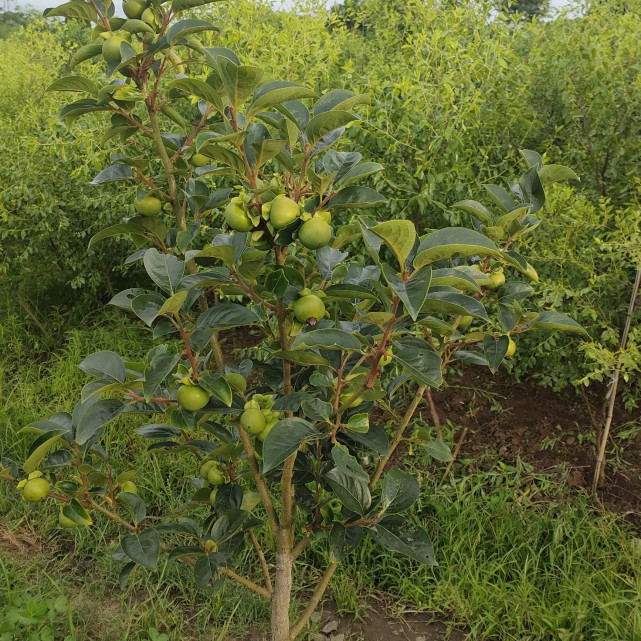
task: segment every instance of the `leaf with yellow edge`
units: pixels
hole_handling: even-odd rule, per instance
[[[177,315],[188,294],[188,290],[182,290],[173,295],[164,302],[157,315],[157,316],[173,314],[173,315]]]
[[[382,239],[395,255],[402,271],[405,267],[405,262],[413,248],[416,240],[416,232],[414,224],[410,221],[406,220],[394,220],[384,222],[368,229]]]

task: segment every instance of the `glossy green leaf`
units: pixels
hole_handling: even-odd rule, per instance
[[[311,118],[305,130],[306,136],[309,143],[312,147],[324,137],[330,133],[349,124],[358,118],[344,111],[331,111],[318,114]]]
[[[242,305],[235,303],[220,303],[211,307],[199,316],[197,323],[198,327],[209,329],[218,330],[234,328],[240,326],[257,324],[261,321],[251,310]]]
[[[296,417],[281,419],[271,430],[265,439],[263,445],[263,466],[262,470],[264,474],[277,467],[296,451],[303,442],[320,438],[321,434],[309,421]]]
[[[344,330],[336,329],[318,329],[299,333],[292,345],[293,349],[297,349],[306,347],[310,348],[333,349],[342,349],[352,351],[359,351],[361,348],[361,342],[352,334]]]
[[[531,330],[539,329],[546,330],[557,330],[587,334],[586,330],[578,323],[566,315],[552,311],[543,311],[527,326]]]
[[[151,279],[162,289],[168,293],[173,294],[180,282],[183,276],[185,268],[185,264],[174,256],[159,252],[156,248],[151,248],[145,254],[143,261],[146,270]]]
[[[155,569],[157,565],[160,552],[160,541],[158,533],[155,529],[151,528],[144,530],[138,535],[127,535],[121,539],[121,547],[123,551],[132,561],[149,569]]]
[[[61,440],[66,431],[64,430],[54,430],[45,432],[38,437],[31,446],[27,458],[22,466],[25,473],[29,474],[35,470],[54,445]]]
[[[432,232],[420,243],[414,263],[415,268],[419,268],[427,264],[446,258],[451,258],[455,256],[466,257],[478,255],[482,257],[489,256],[501,258],[502,254],[493,242],[479,232],[465,228],[449,227]]]
[[[384,476],[381,498],[382,508],[389,513],[402,512],[406,510],[414,504],[418,498],[420,490],[420,486],[415,476],[408,472],[393,468]]]
[[[405,220],[390,220],[370,228],[369,231],[373,233],[384,241],[387,246],[392,250],[398,261],[401,270],[405,269],[405,262],[413,248],[417,237],[415,227],[411,221]]]
[[[414,321],[416,321],[427,296],[430,287],[432,275],[432,271],[430,267],[426,266],[415,272],[408,280],[403,280],[389,265],[383,264],[383,273],[388,283],[401,300],[404,306],[406,311]]]
[[[145,369],[144,373],[143,392],[146,402],[149,402],[152,397],[155,396],[159,389],[161,384],[174,369],[177,365],[180,359],[180,354],[160,353],[154,357]]]
[[[329,483],[334,493],[340,501],[348,510],[363,515],[367,510],[371,504],[371,496],[367,480],[360,478],[356,478],[352,475],[348,475],[336,466],[324,475],[325,480]]]
[[[375,190],[368,187],[351,185],[344,187],[333,196],[330,199],[325,206],[326,209],[358,209],[371,207],[379,204],[388,203],[387,199]]]
[[[497,371],[507,352],[509,345],[509,337],[502,335],[496,339],[494,335],[488,334],[483,340],[483,346],[484,354],[490,369],[494,373]]]
[[[98,95],[98,89],[95,83],[87,78],[80,76],[65,76],[54,81],[46,90],[47,92],[54,91],[66,91],[87,93],[95,97]]]
[[[119,355],[110,351],[98,351],[84,358],[78,367],[90,375],[120,383],[124,383],[126,379],[126,375],[124,363]]]
[[[368,528],[369,533],[376,542],[388,551],[403,554],[421,563],[428,565],[436,565],[432,543],[426,532],[420,528],[409,529],[403,519],[397,516],[391,516],[382,519]]]
[[[416,337],[410,336],[406,336],[396,342],[396,348],[393,355],[393,359],[400,364],[403,369],[413,377],[431,387],[439,387],[442,383],[441,358],[427,342]]]

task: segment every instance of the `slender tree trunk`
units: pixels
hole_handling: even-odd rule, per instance
[[[292,569],[293,561],[287,535],[281,530],[278,541],[276,563],[274,587],[271,603],[271,641],[289,641],[290,635],[290,626],[289,613],[292,585]]]

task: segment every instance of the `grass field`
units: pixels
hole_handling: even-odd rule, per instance
[[[413,515],[432,535],[439,567],[425,568],[394,557],[367,540],[334,576],[329,593],[340,613],[364,617],[370,604],[396,618],[408,611],[426,611],[466,632],[468,639],[632,641],[641,637],[641,541],[620,516],[599,510],[584,496],[566,487],[562,468],[545,475],[535,474],[527,464],[503,465],[476,459],[437,488],[442,470],[426,457],[415,456],[406,462],[421,473],[422,494]],[[163,561],[156,572],[137,573],[123,591],[116,583],[120,564],[110,558],[119,540],[115,528],[99,519],[93,528],[71,533],[57,529],[55,507],[43,504],[26,510],[13,490],[0,485],[0,509],[4,515],[0,532],[0,584],[0,622],[21,607],[15,605],[27,596],[49,606],[44,627],[80,639],[118,640],[199,639],[259,638],[268,621],[267,607],[259,598],[229,583],[215,596],[193,589],[189,568]],[[149,337],[124,317],[106,312],[84,320],[85,327],[40,340],[36,358],[30,350],[35,338],[14,315],[0,323],[0,440],[11,445],[11,454],[20,459],[31,437],[18,434],[21,427],[49,412],[70,408],[86,376],[75,366],[89,350],[112,349],[124,354],[142,355],[150,345]],[[188,495],[196,465],[164,455],[148,455],[141,439],[132,434],[137,419],[120,419],[111,426],[107,443],[114,443],[145,471],[139,486],[152,512],[176,508]],[[295,581],[302,594],[317,581],[312,561],[323,551],[310,547]],[[50,638],[27,636],[26,629],[4,638],[0,626],[0,639]],[[113,460],[117,469],[126,469],[127,459]]]

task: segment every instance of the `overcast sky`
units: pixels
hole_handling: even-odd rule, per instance
[[[63,3],[66,0],[18,0],[14,5],[14,0],[10,0],[10,4],[11,8],[18,7],[22,8],[29,7],[42,11],[46,8],[57,6]],[[288,0],[271,0],[274,5],[278,7],[289,4]],[[327,0],[327,4],[330,5],[336,4],[340,0]],[[121,0],[116,0],[116,5],[119,9],[121,4]],[[4,0],[0,0],[0,10],[4,2]],[[122,13],[119,10],[118,13]]]
[[[46,8],[57,6],[63,3],[66,0],[18,0],[14,6],[13,0],[10,3],[12,8],[15,6],[23,8],[27,6],[42,11]],[[271,0],[274,5],[278,7],[286,6],[289,4],[288,0]],[[552,7],[556,7],[563,6],[566,0],[551,0]],[[327,0],[327,5],[332,5],[337,3],[341,0]],[[121,3],[120,0],[116,0],[116,3],[119,9]],[[0,0],[0,9],[2,5],[2,0]],[[119,10],[118,13],[122,13]]]

